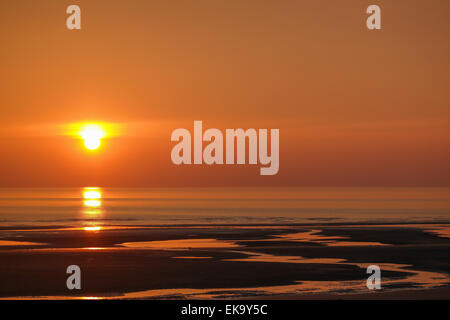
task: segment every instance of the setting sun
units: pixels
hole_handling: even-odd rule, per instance
[[[122,134],[122,130],[123,124],[115,123],[110,123],[96,120],[91,122],[78,122],[62,124],[59,129],[62,135],[69,136],[80,141],[81,140],[85,148],[95,154],[103,145],[104,140],[117,137]]]
[[[99,148],[101,144],[101,139],[105,136],[105,132],[101,126],[94,124],[88,124],[90,125],[85,125],[80,133],[80,135],[84,141],[85,147],[90,150],[94,150]]]

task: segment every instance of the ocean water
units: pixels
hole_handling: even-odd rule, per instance
[[[431,289],[449,285],[450,188],[233,188],[137,189],[85,187],[73,188],[0,189],[0,262],[0,276],[7,281],[0,286],[0,299],[73,299],[212,298],[216,299],[284,295],[367,293],[366,268],[374,263],[383,270],[383,291]],[[96,276],[87,278],[86,292],[66,292],[66,267],[73,264],[80,265],[86,273]],[[234,274],[226,284],[211,269]],[[136,282],[130,275],[142,275]],[[249,282],[249,274],[254,274],[255,278]]]
[[[51,226],[74,227],[97,225],[107,226],[154,225],[189,225],[206,224],[210,225],[295,224],[356,223],[439,223],[450,222],[450,188],[190,188],[170,188],[164,189],[83,187],[83,188],[22,188],[0,189],[0,226]]]

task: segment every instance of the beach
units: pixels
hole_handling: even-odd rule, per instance
[[[37,212],[49,207],[60,209],[61,216],[56,211],[45,220],[39,214],[40,219],[28,220],[30,214],[24,215],[22,221],[3,223],[0,227],[0,298],[5,299],[384,299],[448,299],[450,279],[450,223],[441,217],[447,213],[440,207],[439,214],[411,222],[391,221],[371,215],[362,222],[357,215],[331,217],[326,219],[288,213],[292,223],[266,223],[287,220],[280,213],[288,207],[291,213],[304,192],[297,191],[297,199],[291,194],[280,202],[288,204],[267,211],[264,218],[251,223],[232,214],[228,221],[219,215],[197,217],[198,223],[176,223],[194,220],[191,213],[178,217],[168,215],[167,220],[158,219],[159,223],[151,224],[151,214],[146,215],[142,212],[153,207],[142,207],[142,201],[147,198],[135,194],[135,203],[129,197],[109,198],[105,190],[93,192],[90,188],[87,196],[95,198],[97,202],[85,202],[86,190],[82,189],[81,196],[67,197],[68,190],[59,191],[63,196],[53,198],[27,195],[28,200],[13,198],[10,193],[3,193],[1,210],[18,209],[10,203],[32,201]],[[256,194],[246,201],[242,198],[232,201],[221,193],[223,199],[202,193],[197,200],[183,200],[207,205],[220,201],[225,204],[216,211],[231,203],[237,207],[246,204],[246,212],[265,202],[269,208],[274,203],[265,198],[258,201]],[[81,290],[69,290],[66,285],[67,269],[72,264],[81,268]],[[381,290],[369,290],[366,285],[368,275],[366,270],[372,264],[381,268]],[[395,200],[367,199],[368,193],[354,200],[341,197],[341,202],[371,203],[376,202],[391,203]],[[138,213],[115,216],[114,212],[122,201]],[[430,197],[421,200],[431,208],[445,201],[440,193],[436,198]],[[74,201],[80,202],[77,215],[70,219],[54,219],[68,214]],[[308,205],[327,202],[316,194],[318,200],[305,201]],[[172,209],[181,200],[165,200]],[[415,198],[412,202],[416,207],[419,201]],[[99,210],[96,214],[88,210]]]
[[[397,226],[314,226],[310,229],[305,226],[274,226],[250,227],[236,226],[216,227],[210,226],[150,227],[128,228],[101,230],[71,230],[57,229],[1,231],[16,234],[12,237],[5,237],[0,253],[2,282],[0,292],[1,297],[45,297],[154,298],[237,298],[264,297],[317,298],[321,296],[339,299],[357,294],[392,294],[397,291],[401,294],[405,289],[420,292],[425,296],[430,293],[421,289],[433,290],[448,287],[450,266],[449,255],[450,239],[437,236],[423,230],[430,230],[438,226]],[[366,266],[377,263],[382,268],[383,288],[379,293],[372,293],[365,286]],[[70,265],[79,265],[82,271],[82,289],[71,292],[64,286],[67,278],[66,268]],[[316,237],[301,237],[297,235],[308,235],[308,231],[315,230]],[[341,245],[342,234],[351,235]],[[369,241],[383,239],[382,245]],[[296,235],[295,240],[289,240],[289,235]],[[447,297],[445,292],[440,298]],[[8,247],[6,241],[12,241]]]

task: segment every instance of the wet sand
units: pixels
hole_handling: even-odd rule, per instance
[[[447,236],[448,224],[432,225],[335,225],[317,224],[312,225],[246,226],[147,226],[78,228],[5,228],[0,231],[0,278],[0,298],[29,297],[52,298],[88,297],[109,298],[195,298],[322,299],[409,299],[434,298],[449,299],[450,267],[450,240]],[[377,263],[382,269],[382,290],[375,292],[366,289],[366,266]],[[82,290],[71,291],[66,288],[66,267],[73,264],[80,265],[82,272]],[[21,241],[21,245],[7,241]]]

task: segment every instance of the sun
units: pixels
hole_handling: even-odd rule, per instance
[[[103,143],[107,139],[114,138],[122,135],[123,124],[116,123],[102,122],[81,122],[62,124],[61,127],[62,134],[74,138],[83,143],[85,150],[92,154],[96,154],[98,150],[102,147]]]
[[[101,139],[105,136],[105,132],[103,128],[99,125],[95,124],[88,124],[83,126],[80,132],[80,135],[84,141],[84,144],[87,149],[91,150],[95,150],[99,148],[101,144]]]

